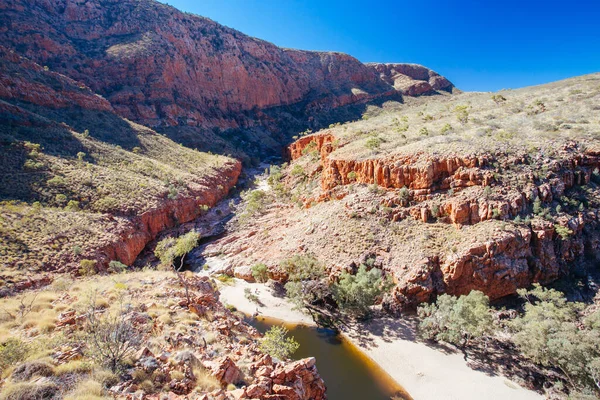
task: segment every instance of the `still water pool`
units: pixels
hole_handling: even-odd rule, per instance
[[[259,317],[259,318],[247,321],[262,333],[274,325],[284,325],[300,345],[299,349],[291,358],[298,359],[309,357],[315,357],[318,370],[327,387],[327,395],[329,400],[368,400],[411,399],[409,395],[384,371],[375,363],[350,342],[329,329],[286,324],[278,320]]]

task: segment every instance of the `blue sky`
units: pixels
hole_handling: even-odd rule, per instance
[[[573,76],[600,71],[600,0],[541,1],[537,0],[403,1],[305,0],[169,0],[165,2],[181,10],[205,16],[244,33],[272,42],[278,46],[311,50],[325,50],[345,52],[364,62],[410,62],[422,64],[447,77],[462,90],[494,91],[504,88],[514,88],[544,83]]]

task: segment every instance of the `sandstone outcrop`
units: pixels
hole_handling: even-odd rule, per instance
[[[382,63],[368,63],[367,66],[379,73],[381,79],[385,82],[391,85],[398,91],[405,95],[414,96],[429,93],[439,90],[451,92],[454,87],[452,83],[435,72],[423,66],[416,64]]]
[[[568,273],[573,265],[585,265],[590,254],[597,254],[597,250],[592,250],[598,241],[596,230],[600,221],[597,211],[583,212],[574,210],[555,217],[555,223],[541,217],[524,224],[498,224],[498,221],[507,221],[531,214],[536,200],[539,214],[559,199],[564,202],[569,191],[589,184],[593,173],[598,174],[600,155],[593,147],[579,153],[570,143],[564,146],[554,160],[543,160],[545,175],[536,175],[526,166],[539,165],[540,160],[527,155],[504,159],[504,154],[485,153],[466,156],[439,156],[422,153],[407,155],[390,155],[364,159],[338,156],[339,141],[330,130],[302,137],[288,147],[289,158],[296,160],[311,152],[319,154],[321,194],[304,200],[306,208],[316,201],[342,200],[355,190],[345,188],[352,184],[376,185],[381,192],[345,202],[345,214],[350,218],[360,218],[374,212],[365,202],[376,197],[385,210],[380,217],[398,221],[408,218],[424,223],[435,222],[451,224],[458,229],[470,225],[469,234],[447,251],[424,257],[410,259],[409,263],[400,263],[390,254],[399,254],[387,248],[380,266],[392,275],[397,285],[383,305],[391,311],[434,299],[440,292],[461,295],[480,289],[493,300],[515,293],[518,288],[527,287],[533,282],[549,283]],[[498,172],[516,165],[525,166],[511,182],[518,181],[518,185],[507,183]],[[412,249],[403,250],[409,254],[418,250]],[[345,267],[335,266],[334,271]]]

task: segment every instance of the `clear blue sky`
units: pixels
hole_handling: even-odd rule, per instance
[[[600,0],[479,0],[462,1],[422,0],[373,0],[367,1],[345,0],[162,0],[178,9],[208,17],[224,25],[284,47],[345,52],[364,62],[409,62],[422,64],[447,77],[462,90],[494,91],[504,88],[514,88],[544,83],[577,75],[600,71]]]

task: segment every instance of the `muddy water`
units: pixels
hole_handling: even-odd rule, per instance
[[[329,329],[286,324],[274,319],[259,318],[247,321],[263,333],[274,325],[284,325],[300,345],[299,349],[291,358],[298,359],[309,357],[315,357],[318,370],[326,384],[328,400],[388,400],[392,398],[408,400],[412,398],[384,371],[374,362],[348,341]]]

